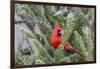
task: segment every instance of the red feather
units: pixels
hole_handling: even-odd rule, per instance
[[[76,53],[82,56],[82,55],[77,49],[73,48],[71,44],[68,42],[67,42],[64,47],[64,49],[66,52],[75,53]]]
[[[59,36],[58,35],[58,30],[61,30],[62,29],[60,25],[58,24],[56,24],[54,30],[53,30],[50,38],[50,42],[53,47],[54,48],[58,48],[59,44],[60,46],[61,41],[61,37]]]

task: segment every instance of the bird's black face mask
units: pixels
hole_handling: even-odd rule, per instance
[[[64,34],[64,30],[62,29],[63,30],[58,30],[57,33],[58,37],[62,37]]]

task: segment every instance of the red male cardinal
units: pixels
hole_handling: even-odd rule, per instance
[[[69,42],[67,42],[64,47],[64,49],[66,52],[75,53],[76,53],[82,56],[82,55],[77,49],[73,48]]]
[[[58,48],[59,44],[60,45],[62,38],[62,37],[64,33],[64,32],[60,24],[55,24],[55,26],[53,30],[50,38],[50,42],[53,48],[56,48],[54,49]]]

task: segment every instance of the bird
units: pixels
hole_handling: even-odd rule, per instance
[[[73,47],[72,47],[71,43],[67,41],[64,46],[64,50],[67,52],[72,53],[76,53],[82,56],[82,55],[78,50]]]
[[[53,24],[55,24],[54,27],[54,28],[50,37],[50,42],[53,48],[56,48],[54,49],[59,48],[57,47],[61,44],[62,38],[63,34],[64,36],[64,31],[61,26],[60,24],[55,23]]]

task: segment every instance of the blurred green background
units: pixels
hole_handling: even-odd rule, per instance
[[[47,5],[29,4],[15,4],[15,41],[15,64],[18,65],[28,65],[45,64],[49,64],[66,63],[83,62],[90,61],[94,61],[94,22],[94,8],[76,7],[59,6]],[[54,30],[54,26],[53,23],[55,22],[61,25],[65,32],[64,37],[64,41],[70,41],[73,47],[80,51],[81,52],[83,56],[81,56],[75,53],[69,53],[64,51],[63,46],[61,46],[56,49],[53,48],[50,43],[50,38],[53,28]]]

